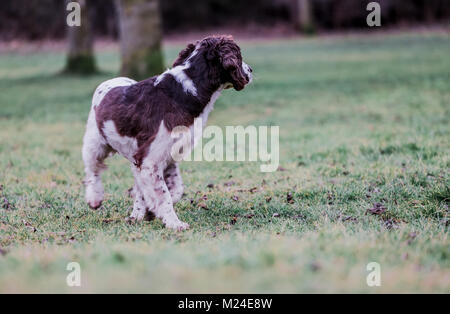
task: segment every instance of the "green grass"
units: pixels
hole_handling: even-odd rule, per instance
[[[227,90],[218,101],[208,123],[216,125],[280,125],[280,162],[285,171],[259,173],[259,163],[231,162],[186,162],[181,165],[187,195],[175,206],[180,218],[190,224],[191,230],[179,233],[165,229],[159,220],[129,225],[125,221],[133,202],[125,193],[133,182],[128,164],[119,156],[108,160],[109,170],[103,174],[106,196],[102,210],[90,211],[84,201],[81,143],[92,94],[98,83],[114,76],[120,66],[117,53],[105,50],[98,54],[98,64],[104,73],[86,78],[57,75],[64,65],[63,53],[0,54],[0,249],[0,292],[389,292],[450,292],[450,247],[448,238],[450,186],[449,178],[450,120],[450,37],[433,33],[425,35],[404,34],[370,37],[326,38],[242,43],[244,57],[254,70],[254,84],[241,92]],[[72,261],[81,263],[82,287],[72,289],[66,285],[66,264]],[[381,265],[381,287],[368,287],[366,265],[373,260]],[[372,215],[368,211],[377,202],[387,209],[382,215]],[[181,46],[168,46],[165,60],[172,60]],[[202,201],[208,209],[198,207]]]

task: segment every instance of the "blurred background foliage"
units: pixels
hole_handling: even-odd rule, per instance
[[[295,29],[295,0],[248,0],[244,1],[222,0],[196,0],[192,1],[178,0],[169,1],[160,1],[160,9],[162,17],[162,25],[164,34],[181,33],[209,28],[231,27],[250,28],[283,26],[288,29]],[[1,0],[0,5],[0,40],[24,39],[28,40],[51,39],[59,39],[65,37],[65,3],[61,0]],[[382,12],[382,26],[407,26],[427,23],[431,24],[448,21],[450,17],[450,6],[448,0],[379,0]],[[331,30],[354,29],[366,27],[366,6],[371,0],[310,0],[312,18],[317,29],[326,31]],[[88,0],[92,7],[93,32],[97,36],[113,38],[118,38],[118,31],[117,14],[113,0]]]

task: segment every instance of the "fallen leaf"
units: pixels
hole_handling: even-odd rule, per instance
[[[250,191],[248,192],[253,193],[255,192],[259,189],[256,187],[254,187],[248,190]]]
[[[342,220],[343,222],[348,221],[350,221],[357,222],[357,218],[350,216],[346,216],[342,218]]]
[[[367,209],[368,212],[374,215],[379,215],[385,212],[387,208],[381,203],[378,202],[374,203],[374,204],[372,208]]]
[[[293,197],[292,192],[287,192],[286,199],[289,204],[290,204],[294,203],[294,201]]]
[[[22,220],[22,222],[25,226],[29,228],[33,228],[35,231],[35,228],[31,225],[32,224],[24,220]]]
[[[328,192],[327,195],[328,205],[333,205],[334,203],[333,204],[334,197],[332,193]]]
[[[199,207],[203,209],[208,210],[209,209],[206,204],[207,203],[201,202],[198,204],[198,208]]]
[[[389,230],[398,228],[398,222],[396,220],[389,218],[391,219],[386,219],[384,222],[384,226]]]
[[[12,205],[6,197],[4,197],[3,200],[2,208],[8,210],[12,209],[13,207]]]

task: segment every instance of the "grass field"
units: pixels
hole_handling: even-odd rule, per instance
[[[84,202],[81,144],[92,93],[99,83],[116,75],[119,63],[117,52],[109,50],[98,52],[98,62],[104,73],[86,78],[57,75],[64,63],[64,53],[0,54],[0,292],[406,292],[450,292],[449,198],[450,104],[450,37],[446,34],[431,33],[418,35],[411,34],[321,38],[240,43],[246,60],[254,68],[255,82],[242,92],[227,90],[218,101],[208,123],[216,125],[280,125],[280,170],[274,173],[259,173],[259,163],[237,162],[184,162],[181,167],[187,194],[176,206],[180,218],[190,224],[191,230],[179,233],[165,229],[159,221],[130,224],[125,222],[133,203],[126,193],[133,181],[127,162],[118,156],[108,160],[109,169],[103,176],[106,199],[100,211],[91,211]],[[68,287],[66,265],[73,260],[81,265],[81,287]],[[381,266],[381,287],[368,287],[366,264],[377,261]],[[181,47],[173,44],[166,47],[167,64]]]

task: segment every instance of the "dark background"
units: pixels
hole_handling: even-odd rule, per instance
[[[255,26],[276,27],[283,26],[288,28],[293,27],[292,0],[248,0],[244,1],[226,0],[162,0],[160,4],[163,23],[163,30],[165,34],[180,33],[217,27],[238,27],[243,29]],[[65,22],[66,14],[64,0],[1,0],[0,5],[0,40],[25,39],[29,40],[50,39],[59,39],[65,36]],[[383,26],[409,26],[444,22],[450,20],[450,0],[378,0],[381,6]],[[312,12],[317,31],[356,29],[366,27],[366,6],[369,0],[312,0]],[[116,12],[112,0],[87,0],[93,3],[93,21],[95,35],[104,37],[117,38]]]

